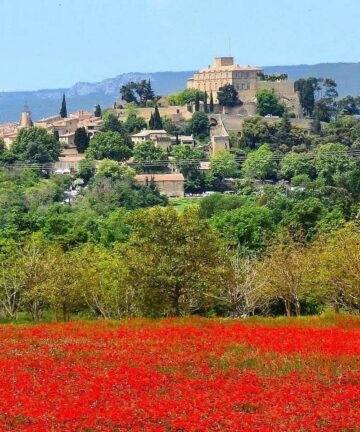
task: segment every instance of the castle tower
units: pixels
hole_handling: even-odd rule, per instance
[[[28,105],[25,102],[25,105],[21,115],[21,118],[19,127],[22,128],[28,128],[33,126],[33,122],[31,118],[31,116]]]

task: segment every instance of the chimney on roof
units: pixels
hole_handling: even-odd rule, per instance
[[[234,58],[232,57],[216,57],[215,60],[215,66],[230,66],[234,65]]]

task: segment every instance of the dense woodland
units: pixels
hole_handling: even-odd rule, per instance
[[[9,150],[0,142],[0,318],[15,319],[24,313],[36,321],[52,314],[57,319],[68,320],[74,316],[113,318],[150,316],[155,317],[197,314],[208,316],[292,315],[317,314],[328,308],[355,313],[360,313],[360,234],[359,217],[360,195],[360,165],[357,157],[360,144],[360,123],[353,115],[357,113],[358,100],[335,101],[334,83],[304,80],[298,83],[304,109],[313,117],[314,130],[311,136],[290,123],[291,114],[284,108],[280,120],[270,123],[259,115],[245,120],[242,135],[231,134],[231,152],[219,152],[210,158],[210,171],[200,172],[200,161],[206,159],[210,124],[206,113],[195,111],[191,121],[178,125],[161,116],[156,108],[150,128],[164,127],[170,134],[193,133],[199,142],[196,148],[175,144],[170,152],[163,151],[150,141],[133,146],[129,135],[148,125],[137,113],[137,105],[144,105],[149,83],[122,89],[132,100],[128,107],[127,121],[122,123],[112,112],[97,110],[103,119],[103,130],[90,140],[83,131],[77,131],[77,147],[87,155],[77,176],[53,176],[48,166],[60,155],[60,146],[55,136],[35,127],[22,130]],[[135,183],[135,172],[166,172],[169,160],[184,174],[186,193],[217,192],[199,200],[187,198],[184,208],[174,208],[175,201],[161,195],[152,183],[142,186]],[[264,94],[265,101],[259,107],[275,103],[278,109],[279,101]],[[74,188],[78,192],[72,200],[66,198]],[[130,157],[135,161],[131,167],[123,163]],[[95,160],[103,160],[95,171]],[[332,110],[321,111],[320,104]]]

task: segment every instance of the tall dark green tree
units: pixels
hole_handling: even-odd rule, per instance
[[[94,111],[94,116],[97,117],[101,117],[102,112],[101,108],[99,104],[97,104]]]
[[[89,138],[85,128],[81,127],[76,129],[74,138],[74,142],[77,149],[79,153],[84,153],[88,147],[90,139]]]
[[[66,118],[67,116],[67,108],[65,94],[64,92],[63,96],[61,108],[60,112],[60,116],[63,118]]]
[[[156,106],[154,111],[153,120],[153,129],[155,130],[159,130],[163,128],[162,118],[161,118],[158,107]]]
[[[312,132],[317,135],[320,135],[322,130],[321,127],[319,108],[316,104],[314,110],[313,115],[313,119],[311,127],[312,127]]]
[[[218,97],[219,102],[222,106],[226,106],[230,107],[234,106],[238,104],[241,105],[241,101],[239,101],[238,97],[238,93],[233,85],[229,84],[227,84],[219,88]]]
[[[154,129],[154,118],[153,113],[151,113],[149,121],[149,129]]]
[[[280,128],[282,133],[290,133],[292,128],[291,122],[290,120],[289,113],[287,109],[285,109],[283,115]]]
[[[212,113],[213,113],[214,109],[213,95],[211,91],[210,93],[210,97],[209,108],[209,112]]]
[[[200,108],[200,96],[198,92],[197,91],[195,99],[195,103],[194,108],[195,106],[195,112],[199,112]]]
[[[207,103],[208,96],[206,91],[205,90],[204,97],[204,112],[207,113],[208,111],[208,101]]]

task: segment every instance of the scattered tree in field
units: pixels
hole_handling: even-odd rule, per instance
[[[210,294],[216,284],[215,271],[219,258],[217,242],[213,232],[205,222],[201,222],[195,212],[188,211],[181,215],[171,208],[166,209],[156,208],[149,211],[141,211],[133,217],[132,223],[134,230],[129,242],[130,248],[127,254],[127,259],[129,263],[129,285],[142,294],[143,309],[151,316],[178,316],[207,308],[210,303]],[[192,266],[187,265],[191,262]]]

